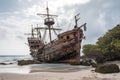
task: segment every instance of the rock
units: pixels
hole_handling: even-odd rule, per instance
[[[91,66],[89,65],[96,66],[97,64],[97,63],[94,59],[90,58],[86,58],[88,57],[84,58],[80,60],[80,64],[86,66]]]
[[[103,64],[98,66],[97,66],[95,70],[95,72],[104,73],[116,73],[120,72],[119,66],[115,64]]]
[[[15,64],[13,63],[8,63],[11,64]]]
[[[2,62],[4,63],[0,63],[0,65],[9,65],[14,63],[8,63],[4,62],[6,63]]]
[[[0,63],[0,65],[8,65],[5,63]]]
[[[40,64],[40,62],[33,60],[18,60],[18,65],[22,65],[35,64]]]

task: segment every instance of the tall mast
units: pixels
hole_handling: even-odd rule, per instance
[[[74,28],[76,28],[78,26],[77,23],[80,18],[79,17],[80,13],[76,15],[75,18],[75,24]]]
[[[50,28],[52,24],[48,24],[50,23],[46,24],[44,24],[48,26],[49,30],[49,31],[50,43],[52,41],[51,32],[51,28]],[[50,22],[49,14],[49,10],[48,5],[47,3],[47,9],[46,7],[47,13],[47,18],[45,18],[49,20],[46,22]]]
[[[49,12],[48,3],[46,9],[47,13],[45,14],[39,14],[39,13],[36,15],[42,15],[47,16],[44,20],[44,26],[45,24],[48,28],[49,32],[50,42],[52,41],[51,30],[52,29],[51,26],[54,25],[55,21],[54,23],[54,18],[51,17],[54,17],[52,16],[57,17],[57,15],[53,15],[49,14]]]
[[[48,2],[47,5],[46,9],[47,13],[47,17],[49,18],[49,13]]]

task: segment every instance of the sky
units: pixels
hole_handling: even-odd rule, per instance
[[[57,21],[58,22],[55,26],[62,28],[64,33],[64,31],[72,29],[74,24],[74,16],[79,13],[80,13],[80,19],[78,22],[78,24],[79,26],[85,23],[87,23],[87,31],[85,32],[86,40],[83,40],[82,45],[87,44],[95,44],[97,40],[100,36],[102,36],[110,29],[111,29],[118,24],[120,24],[120,0],[47,0],[49,1],[45,0],[0,0],[0,55],[27,55],[31,52],[29,52],[29,47],[24,43],[27,43],[27,37],[29,37],[23,34],[25,33],[29,33],[31,30],[31,25],[37,26],[35,25],[38,24],[39,26],[43,26],[42,23],[42,19],[44,18],[36,15],[38,13],[45,13],[46,11],[46,2],[48,2],[50,13],[59,15],[58,16]]]

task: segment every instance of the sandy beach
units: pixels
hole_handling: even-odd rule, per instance
[[[58,67],[48,68],[39,68],[39,66],[35,67],[30,67],[30,69],[29,73],[0,73],[0,80],[120,80],[120,73],[104,74],[97,73],[93,71],[95,69],[89,66],[82,66],[78,65],[80,66],[76,66],[68,67],[67,66],[56,68]],[[119,65],[120,68],[120,61],[116,61],[111,63],[115,63]]]

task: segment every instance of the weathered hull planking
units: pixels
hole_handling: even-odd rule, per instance
[[[58,40],[54,41],[52,41],[52,42],[45,45],[42,42],[40,46],[40,41],[34,40],[31,42],[31,40],[28,40],[30,46],[31,52],[31,56],[35,59],[42,62],[54,62],[59,63],[57,62],[68,63],[79,63],[80,59],[80,53],[81,43],[83,36],[83,31],[79,28],[74,28],[73,30],[69,31],[63,33],[58,35]],[[39,42],[39,46],[38,44],[34,44],[36,43]]]

